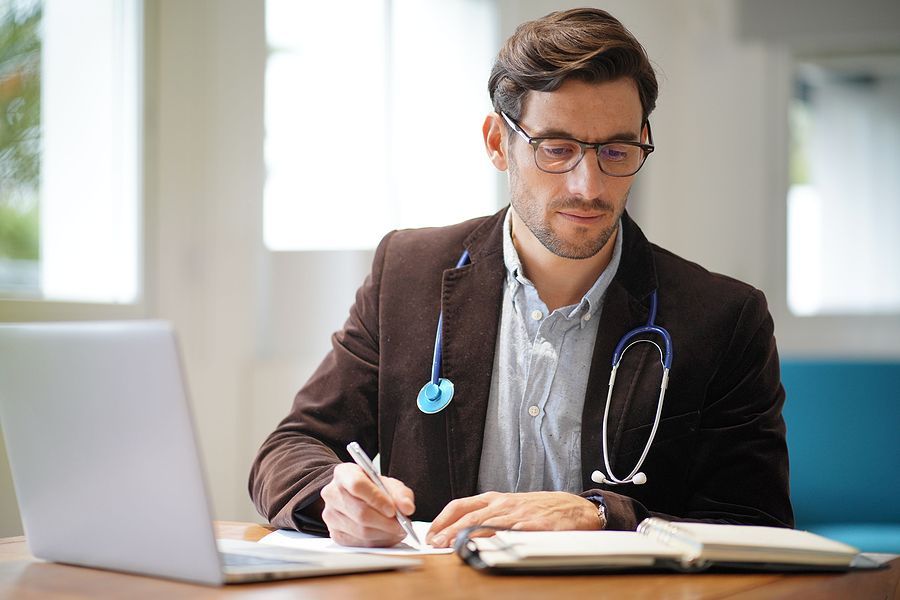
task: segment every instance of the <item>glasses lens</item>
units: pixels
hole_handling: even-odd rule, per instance
[[[627,176],[636,172],[641,166],[645,156],[643,149],[638,146],[628,144],[616,143],[604,145],[598,152],[598,158],[602,172],[616,176]]]
[[[570,140],[562,139],[543,139],[535,149],[535,159],[538,167],[545,171],[553,173],[562,173],[572,169],[579,161],[584,153],[580,145]]]

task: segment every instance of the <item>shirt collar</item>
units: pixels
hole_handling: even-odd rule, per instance
[[[567,312],[567,317],[583,316],[589,314],[593,316],[602,305],[603,298],[618,269],[621,259],[623,243],[623,228],[620,221],[617,225],[618,232],[616,236],[613,254],[608,265],[582,299],[572,310]],[[522,265],[512,239],[511,231],[512,223],[511,219],[512,207],[510,207],[505,217],[503,225],[503,258],[507,273],[507,283],[513,292],[521,285],[533,286],[532,282],[525,277]]]

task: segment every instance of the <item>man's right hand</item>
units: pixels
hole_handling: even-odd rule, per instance
[[[358,465],[351,463],[342,463],[335,467],[332,481],[322,489],[321,496],[324,503],[322,518],[329,530],[331,538],[342,546],[385,547],[392,546],[403,540],[406,535],[396,518],[396,508],[406,515],[411,515],[415,509],[413,492],[400,481],[389,477],[381,477],[390,495],[386,496],[366,475]]]

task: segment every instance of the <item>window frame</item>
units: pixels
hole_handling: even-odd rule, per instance
[[[789,159],[789,115],[795,64],[801,57],[799,52],[784,45],[767,51],[767,73],[769,93],[765,96],[764,114],[772,115],[766,122],[768,138],[773,141],[768,174],[768,211],[772,226],[767,229],[768,238],[760,241],[766,245],[768,299],[781,356],[840,357],[894,359],[900,358],[900,314],[850,314],[796,315],[789,308],[787,299],[788,193],[790,186]]]

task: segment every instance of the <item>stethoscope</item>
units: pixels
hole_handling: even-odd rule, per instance
[[[417,406],[424,414],[435,414],[447,407],[454,395],[454,385],[449,379],[441,378],[442,350],[442,326],[443,312],[442,307],[439,316],[435,340],[431,378],[429,382],[424,385],[417,396]],[[468,249],[464,251],[456,265],[457,269],[469,263],[470,259]]]
[[[608,476],[598,470],[592,473],[591,478],[595,483],[613,485],[629,483],[640,485],[646,483],[647,477],[640,469],[648,454],[659,425],[673,356],[672,340],[670,335],[666,329],[655,324],[657,308],[657,290],[651,293],[651,306],[647,324],[636,328],[625,334],[618,343],[613,354],[609,387],[602,425],[603,457]],[[617,371],[625,352],[638,343],[648,343],[656,347],[659,353],[663,372],[655,417],[651,431],[642,453],[636,465],[627,477],[620,479],[613,475],[609,460],[607,426],[609,412]],[[422,387],[417,397],[418,408],[425,414],[436,414],[448,406],[454,395],[454,386],[450,380],[440,377],[442,357],[442,330],[443,310],[441,309],[438,320],[433,358],[431,380]],[[646,333],[656,333],[662,338],[665,350],[652,339],[634,339]],[[463,267],[470,262],[469,252],[465,250],[459,260],[455,268]]]
[[[657,308],[657,289],[651,293],[651,304],[649,317],[646,325],[635,328],[624,335],[616,346],[613,355],[608,394],[604,411],[602,427],[603,454],[606,471],[608,476],[598,470],[594,471],[591,476],[592,481],[599,484],[617,485],[628,483],[639,485],[646,483],[647,477],[640,469],[646,458],[657,431],[661,416],[673,354],[671,337],[666,329],[655,324]],[[627,477],[620,479],[613,475],[609,460],[607,428],[609,412],[617,370],[626,351],[638,343],[648,343],[656,347],[659,353],[663,371],[657,408],[651,432],[638,462]],[[655,341],[648,339],[633,339],[645,333],[655,333],[662,337],[665,347],[665,352]]]

